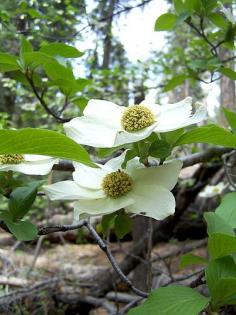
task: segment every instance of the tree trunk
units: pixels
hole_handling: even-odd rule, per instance
[[[223,75],[220,81],[220,106],[228,109],[232,111],[235,111],[235,103],[236,99],[235,90],[235,81]],[[223,60],[227,59],[233,56],[233,52],[227,50],[222,47],[220,47],[219,56],[220,54],[220,59]],[[221,109],[220,118],[220,123],[225,127],[229,126]],[[226,65],[230,68],[234,71],[235,66],[234,65],[234,60]],[[230,4],[226,4],[226,7],[232,11],[232,5]]]
[[[108,11],[106,17],[107,22],[106,29],[106,33],[104,41],[104,53],[103,58],[102,69],[109,69],[110,59],[111,50],[112,46],[112,29],[113,13],[115,8],[116,0],[110,0],[109,3]]]
[[[236,107],[235,106],[236,97],[235,92],[235,81],[223,75],[220,81],[220,106],[228,109],[231,111],[235,111]],[[232,57],[232,52],[228,51],[223,48],[221,48],[220,52],[220,56],[221,60],[223,60]],[[227,123],[226,120],[222,111],[221,110],[220,118],[220,122],[223,126],[227,127]],[[230,67],[233,71],[234,69],[234,61],[227,66],[228,67]]]
[[[133,229],[133,246],[136,246],[140,241],[142,239],[143,246],[142,249],[139,254],[140,260],[143,259],[145,260],[147,255],[148,249],[148,217],[138,216],[134,218]],[[142,262],[134,269],[133,285],[144,291],[148,291],[147,283],[148,267],[149,269],[148,263]]]

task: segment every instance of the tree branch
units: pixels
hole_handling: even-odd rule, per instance
[[[78,224],[67,225],[63,225],[47,226],[40,229],[39,228],[38,235],[46,235],[51,233],[60,232],[64,232],[78,229],[84,227],[87,220],[82,220],[77,223]]]
[[[183,163],[183,167],[186,167],[191,166],[195,164],[208,161],[212,159],[212,158],[219,157],[223,154],[232,151],[232,149],[223,147],[210,147],[210,148],[204,151],[205,152],[195,153],[193,154],[185,157],[179,158]],[[53,166],[53,170],[62,171],[69,171],[73,172],[74,171],[74,167],[72,163],[68,161],[63,160]],[[110,158],[107,159],[97,160],[96,163],[103,164],[105,164]]]
[[[29,83],[36,97],[42,106],[49,115],[55,118],[58,122],[63,123],[67,122],[71,119],[65,119],[60,117],[51,110],[46,103],[43,97],[43,93],[42,95],[39,94],[37,89],[31,76],[30,76],[28,71],[26,71],[25,75],[27,80]]]
[[[45,235],[56,232],[64,232],[77,229],[84,227],[86,227],[96,242],[106,255],[115,271],[116,271],[118,275],[126,284],[133,292],[142,297],[146,298],[148,295],[148,293],[142,291],[135,287],[122,271],[115,259],[104,240],[101,238],[94,228],[89,222],[88,220],[82,220],[76,224],[72,225],[67,225],[49,226],[42,228],[38,231],[38,235]]]
[[[213,158],[222,156],[222,154],[232,151],[232,149],[223,147],[211,147],[203,152],[197,153],[181,158],[180,159],[183,163],[183,167],[186,167],[191,166],[198,163],[206,162]]]

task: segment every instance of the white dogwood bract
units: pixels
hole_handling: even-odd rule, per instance
[[[210,198],[214,197],[218,195],[221,195],[224,190],[227,186],[227,185],[222,182],[221,182],[216,185],[207,185],[199,194],[200,197],[206,198]]]
[[[207,114],[205,106],[199,103],[196,104],[196,111],[193,113],[192,98],[188,97],[183,100],[174,104],[169,104],[161,106],[156,104],[151,104],[144,102],[139,105],[135,105],[128,107],[119,106],[111,102],[102,100],[97,100],[93,99],[89,101],[84,111],[84,116],[75,118],[69,122],[64,124],[64,128],[67,135],[78,143],[95,147],[105,148],[114,147],[128,143],[136,142],[146,138],[153,132],[159,133],[171,131],[197,123],[205,119]]]
[[[58,159],[47,156],[40,155],[26,154],[22,155],[18,154],[9,154],[5,155],[0,155],[0,171],[14,171],[29,175],[45,175],[49,173],[52,169],[53,165],[58,163]]]
[[[177,181],[180,170],[182,166],[182,162],[178,161],[169,162],[159,166],[146,168],[135,158],[129,161],[125,169],[120,168],[125,158],[125,152],[122,155],[109,161],[104,165],[102,165],[98,168],[92,168],[75,162],[75,171],[73,174],[73,180],[58,182],[51,185],[44,186],[44,190],[51,200],[75,200],[75,214],[76,218],[84,214],[92,216],[96,216],[111,213],[123,208],[128,212],[139,214],[161,220],[174,213],[175,209],[175,198],[171,192]]]

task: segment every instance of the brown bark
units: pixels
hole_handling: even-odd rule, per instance
[[[109,2],[109,6],[106,18],[107,21],[106,32],[104,43],[104,53],[103,58],[102,69],[109,69],[110,59],[111,50],[112,46],[112,29],[113,13],[115,8],[116,0],[110,0]]]
[[[236,107],[235,108],[236,102],[235,87],[235,81],[223,75],[220,81],[220,106],[228,109],[232,111],[235,111]],[[233,52],[230,51],[222,47],[221,46],[219,53],[219,55],[221,60],[225,60],[233,56]],[[223,126],[227,127],[228,125],[224,115],[222,111],[221,110],[220,118],[220,122]],[[227,64],[226,66],[234,71],[235,65],[234,59],[233,61]],[[226,5],[228,9],[232,9],[232,6],[230,4]]]
[[[139,255],[140,259],[146,259],[146,257],[148,249],[148,234],[147,236],[148,228],[148,218],[140,216],[138,216],[134,218],[134,219],[133,240],[133,246],[137,245],[142,239],[142,248],[140,251]],[[134,286],[140,289],[141,290],[146,291],[148,290],[147,285],[148,264],[144,263],[141,263],[135,268],[134,273],[134,277],[133,282]]]
[[[235,106],[236,97],[235,92],[235,81],[223,75],[220,81],[220,106],[228,109],[231,111],[235,111],[236,107]],[[222,60],[228,58],[232,56],[232,53],[222,48],[220,52],[220,56]],[[228,125],[224,116],[223,112],[221,111],[220,119],[220,123],[224,126],[226,127]],[[233,71],[234,69],[234,62],[227,66],[230,67]]]

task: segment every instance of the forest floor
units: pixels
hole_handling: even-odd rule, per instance
[[[77,307],[72,303],[82,295],[86,296],[87,288],[94,285],[94,281],[101,271],[110,272],[111,268],[110,263],[105,255],[96,244],[77,244],[79,236],[74,233],[55,234],[54,236],[39,238],[38,242],[32,242],[24,243],[18,242],[8,233],[1,231],[0,236],[0,304],[2,308],[1,314],[33,314],[37,315],[46,314],[73,314],[106,315],[110,314],[108,305],[119,312],[125,304],[124,302],[133,296],[125,285],[116,286],[116,292],[109,292],[104,298],[102,303],[97,303],[95,296],[93,308],[84,306],[84,310],[81,310],[81,306]],[[185,252],[193,252],[203,257],[207,256],[205,240],[192,241],[188,240],[184,242],[173,241],[159,244],[153,248],[151,257],[152,261],[153,284],[154,288],[170,283],[189,284],[203,267],[198,265],[180,269],[179,264],[181,254]],[[118,262],[122,260],[129,250],[131,243],[127,241],[118,243],[110,243],[110,249]],[[189,274],[194,275],[189,278]]]

